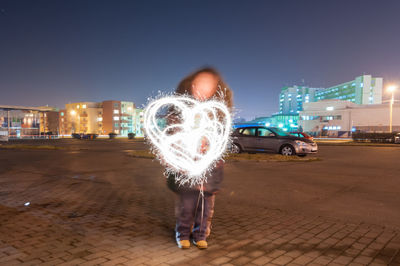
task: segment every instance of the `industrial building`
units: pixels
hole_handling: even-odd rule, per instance
[[[303,104],[304,110],[300,112],[298,123],[299,127],[305,132],[309,133],[315,136],[346,137],[350,137],[352,132],[388,132],[390,121],[390,103],[378,104],[356,104],[350,101],[336,100],[324,100],[317,102]],[[400,132],[400,104],[394,104],[392,120],[393,126],[392,130],[395,132]]]

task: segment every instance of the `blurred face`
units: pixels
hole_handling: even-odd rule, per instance
[[[218,84],[218,80],[216,76],[210,73],[199,73],[194,79],[192,83],[192,96],[198,100],[206,100],[211,98],[215,93],[217,89]]]

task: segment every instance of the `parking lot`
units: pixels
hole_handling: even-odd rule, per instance
[[[129,151],[147,149],[143,142],[124,140],[66,140],[14,142],[8,144],[51,145],[61,149],[0,149],[0,264],[8,265],[25,263],[29,265],[46,264],[50,265],[67,264],[73,265],[116,264],[134,265],[181,264],[282,265],[349,265],[377,265],[400,265],[400,199],[399,195],[400,187],[400,147],[338,146],[321,146],[317,156],[322,160],[309,162],[271,162],[243,161],[226,163],[223,190],[217,195],[214,224],[208,250],[200,251],[193,247],[189,250],[179,250],[174,243],[173,232],[174,223],[173,210],[174,194],[167,189],[162,168],[156,160],[129,157]]]

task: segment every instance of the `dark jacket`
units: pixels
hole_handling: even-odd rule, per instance
[[[211,193],[215,193],[219,191],[223,180],[224,174],[224,165],[222,160],[221,160],[217,162],[215,167],[213,168],[211,172],[206,175],[207,176],[207,180],[204,184],[203,188],[205,193],[206,192]],[[191,186],[187,184],[183,185],[177,184],[174,174],[170,174],[167,178],[167,186],[173,191],[177,193],[189,191],[199,191],[199,186],[191,187]]]

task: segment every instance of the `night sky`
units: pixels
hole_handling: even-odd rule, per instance
[[[148,97],[157,95],[158,90],[169,92],[174,90],[181,78],[200,67],[206,65],[216,66],[234,92],[235,105],[240,116],[250,119],[271,114],[278,111],[278,95],[283,86],[296,84],[318,87],[326,87],[351,80],[362,73],[383,77],[385,83],[394,82],[400,83],[400,1],[368,1],[364,0],[306,1],[299,0],[289,1],[136,1],[0,1],[0,104],[36,106],[45,105],[63,107],[65,103],[80,101],[124,100],[133,101],[140,106],[146,103]]]

